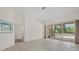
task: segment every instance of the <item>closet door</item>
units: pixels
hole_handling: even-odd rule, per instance
[[[21,24],[15,24],[15,41],[22,41],[23,39],[23,25]]]

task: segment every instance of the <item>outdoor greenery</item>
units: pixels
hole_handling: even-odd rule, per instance
[[[54,30],[55,33],[61,33],[61,26],[59,25],[55,25]]]
[[[53,32],[56,33],[62,33],[62,30],[64,34],[65,33],[75,33],[75,24],[74,23],[70,23],[68,24],[63,24],[63,31],[61,28],[61,25],[54,25],[53,28],[54,28]]]
[[[72,22],[72,24],[64,24],[64,33],[74,33],[75,31],[75,26]]]

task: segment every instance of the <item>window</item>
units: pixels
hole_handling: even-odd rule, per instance
[[[59,25],[55,25],[55,28],[54,29],[55,33],[61,33],[61,26]]]
[[[52,32],[54,32],[54,34],[57,33],[61,33],[62,32],[61,29],[61,25],[60,24],[58,25],[53,25],[52,28]]]
[[[12,32],[13,30],[13,24],[9,22],[4,20],[0,20],[0,32]]]
[[[52,30],[51,34],[52,32],[52,37],[57,39],[66,41],[73,42],[74,42],[75,34],[75,26],[74,22],[70,22],[72,23],[67,23],[54,25],[52,26]]]
[[[72,33],[70,34],[75,33],[75,24],[74,23],[70,23],[68,24],[64,24],[64,30],[63,28],[64,33]]]

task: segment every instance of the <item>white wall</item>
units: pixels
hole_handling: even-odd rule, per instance
[[[44,30],[43,24],[35,20],[34,18],[30,17],[26,16],[28,17],[25,17],[25,36],[24,40],[27,41],[39,39],[41,39],[45,36],[44,35],[43,29]]]
[[[0,50],[7,48],[13,45],[14,45],[14,30],[13,28],[13,32],[9,33],[0,33]],[[12,8],[0,8],[0,19],[5,19],[10,22],[14,23],[15,19],[14,21],[14,13]]]
[[[19,25],[23,24],[24,26],[25,26],[25,29],[24,30],[25,30],[24,35],[25,37],[24,37],[24,41],[30,41],[30,40],[40,39],[44,37],[44,33],[43,33],[44,27],[43,27],[43,24],[37,21],[37,22],[35,18],[29,17],[29,16],[25,15],[25,25],[24,25],[24,23],[22,22],[23,20],[22,19],[24,19],[24,16],[18,14],[18,15],[15,12],[13,8],[0,8],[0,19],[4,19],[10,22],[12,22],[13,24],[19,24]],[[22,30],[19,30],[19,28],[16,30],[16,32],[14,31],[14,27],[13,27],[13,32],[12,33],[0,33],[0,50],[6,49],[4,49],[9,47],[15,44],[15,34],[19,36],[16,36],[16,38],[21,38],[22,37],[21,34],[18,33]],[[19,20],[17,21],[17,20]],[[19,21],[19,22],[18,21]],[[21,28],[20,29],[21,29]],[[19,34],[19,35],[18,35]]]

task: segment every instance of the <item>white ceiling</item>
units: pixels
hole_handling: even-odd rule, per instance
[[[17,9],[19,13],[21,13],[25,15],[28,14],[30,16],[34,17],[35,19],[44,23],[51,23],[55,24],[65,22],[71,21],[79,19],[79,8],[77,7],[46,7],[43,11],[41,8],[43,7],[28,7],[24,8],[15,8]]]

